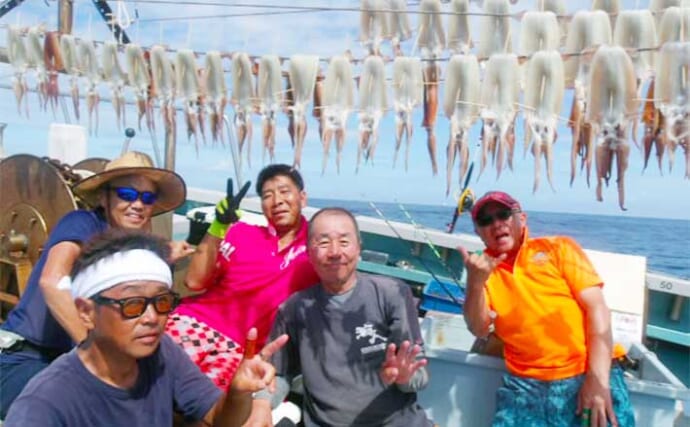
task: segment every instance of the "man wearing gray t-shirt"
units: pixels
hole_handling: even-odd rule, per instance
[[[416,392],[427,385],[428,379],[416,309],[409,286],[399,280],[356,272],[361,246],[359,231],[355,219],[349,211],[339,208],[325,208],[313,216],[309,224],[308,247],[309,258],[320,278],[320,285],[296,293],[281,306],[272,330],[272,337],[287,333],[290,338],[285,347],[273,356],[272,361],[277,370],[278,387],[275,396],[265,391],[255,394],[252,418],[270,420],[270,401],[280,401],[287,394],[289,381],[302,373],[304,388],[303,417],[306,426],[433,426],[416,400]]]

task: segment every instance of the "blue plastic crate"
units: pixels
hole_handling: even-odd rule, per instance
[[[436,280],[432,280],[426,284],[423,290],[422,300],[420,308],[427,311],[439,311],[457,314],[462,314],[462,306],[457,304],[450,296],[449,292],[461,305],[464,301],[465,295],[464,289],[454,283],[442,282],[442,284]]]

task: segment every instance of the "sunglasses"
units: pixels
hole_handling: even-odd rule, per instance
[[[157,199],[158,195],[156,193],[148,191],[143,191],[141,192],[133,188],[129,187],[116,187],[111,189],[116,193],[118,198],[124,201],[130,202],[134,202],[139,198],[144,205],[151,205],[155,203]]]
[[[150,303],[152,304],[156,312],[161,315],[170,313],[180,303],[180,298],[178,294],[173,292],[167,292],[150,298],[144,297],[132,297],[120,299],[114,299],[99,295],[91,298],[94,302],[100,305],[119,305],[121,315],[126,319],[131,319],[139,317],[145,312]]]
[[[494,215],[486,215],[488,214],[481,215],[476,218],[476,224],[480,227],[484,227],[492,225],[496,220],[503,221],[507,220],[514,214],[520,212],[519,210],[507,209],[503,209],[505,210],[500,210],[494,213]]]

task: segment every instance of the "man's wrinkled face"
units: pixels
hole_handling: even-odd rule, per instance
[[[354,279],[361,248],[358,234],[351,218],[343,213],[323,213],[311,222],[311,227],[308,252],[310,260],[323,285],[330,289],[339,289]]]
[[[111,353],[138,359],[151,355],[158,347],[167,322],[168,314],[160,314],[152,302],[148,304],[139,316],[128,318],[123,315],[123,308],[117,303],[96,303],[92,300],[88,300],[93,307],[91,318],[92,322],[92,329],[91,333],[94,340]],[[100,296],[114,300],[119,300],[142,297],[147,298],[170,294],[169,288],[163,283],[152,281],[129,281],[101,292]]]
[[[262,210],[269,223],[279,231],[293,229],[299,226],[302,210],[306,205],[306,193],[300,190],[289,176],[279,175],[266,181],[263,185],[261,195],[261,202]]]
[[[150,225],[154,204],[145,204],[139,196],[133,201],[129,201],[121,199],[115,190],[117,188],[130,188],[140,192],[148,192],[157,193],[156,185],[149,179],[141,176],[131,175],[114,179],[105,185],[101,197],[101,205],[106,209],[111,226],[126,229],[146,230]]]
[[[526,213],[513,210],[499,203],[491,202],[482,208],[478,215],[474,223],[476,232],[485,244],[487,248],[498,253],[508,253],[518,250],[526,223]]]

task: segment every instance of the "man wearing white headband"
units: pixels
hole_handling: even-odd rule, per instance
[[[178,303],[178,296],[171,291],[172,275],[168,263],[170,248],[164,240],[146,233],[112,230],[100,236],[86,246],[73,267],[70,287],[79,316],[87,331],[87,338],[72,351],[60,357],[30,381],[11,406],[4,427],[59,426],[172,426],[174,409],[179,411],[186,421],[202,421],[210,425],[241,426],[249,415],[252,403],[251,393],[272,385],[275,369],[265,360],[286,343],[288,336],[283,336],[266,345],[257,356],[243,360],[226,395],[207,378],[188,357],[163,331],[169,314]]]
[[[121,229],[150,231],[153,217],[175,209],[185,202],[186,187],[181,177],[172,171],[155,167],[150,157],[143,153],[130,151],[109,162],[103,171],[79,181],[72,190],[85,208],[67,213],[55,224],[42,248],[42,254],[32,269],[19,303],[8,315],[6,320],[0,327],[0,336],[12,338],[0,342],[0,420],[5,417],[13,401],[32,377],[45,368],[58,356],[69,351],[86,337],[86,330],[76,311],[69,291],[59,286],[59,281],[70,272],[75,261],[81,252],[83,243],[107,229]],[[193,249],[184,242],[171,242],[171,262],[193,253]]]

